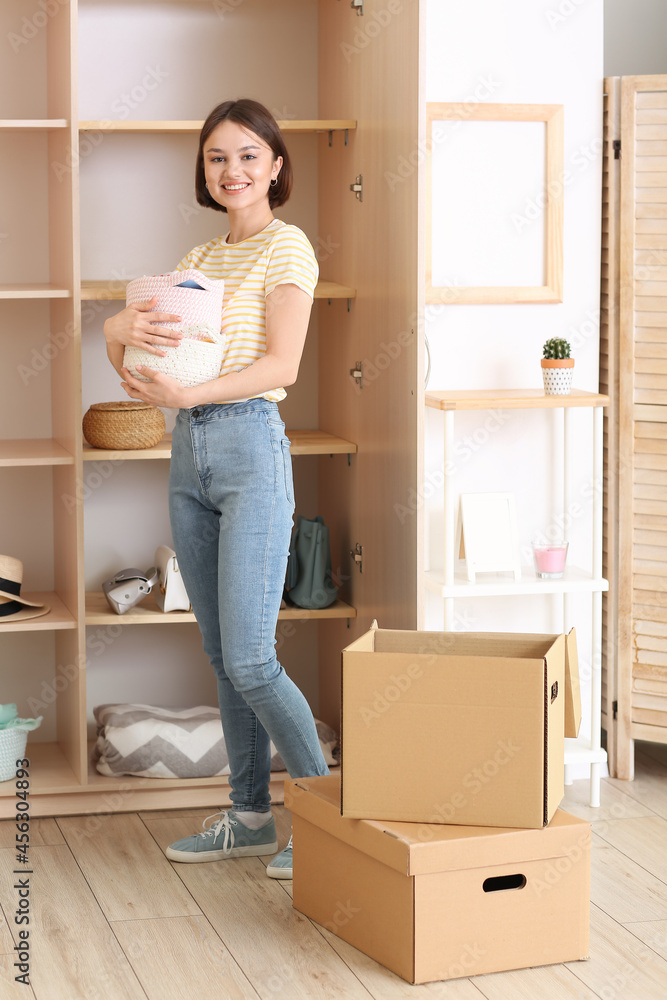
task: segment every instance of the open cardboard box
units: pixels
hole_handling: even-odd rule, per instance
[[[384,823],[340,817],[339,775],[296,779],[285,782],[285,805],[292,811],[294,855],[293,906],[408,981],[418,983],[579,960],[589,955],[590,824],[559,810],[545,829],[526,830],[430,824]]]
[[[490,633],[457,633],[372,629],[342,650],[342,766],[341,815],[351,818],[506,827],[541,828],[551,820],[564,795],[564,736],[577,736],[581,717],[575,632],[565,635]]]

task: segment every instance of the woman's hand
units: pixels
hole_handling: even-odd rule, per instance
[[[125,381],[121,382],[122,387],[131,398],[141,400],[157,407],[176,408],[187,408],[194,405],[189,387],[185,387],[175,379],[145,366],[137,366],[137,370],[152,381],[146,383],[132,376],[127,368],[123,367],[120,372]]]
[[[104,332],[108,349],[129,346],[140,348],[154,355],[163,357],[167,355],[164,348],[178,346],[182,338],[181,332],[154,325],[161,322],[180,322],[181,317],[177,315],[151,311],[156,307],[157,295],[148,302],[134,303],[104,322]]]

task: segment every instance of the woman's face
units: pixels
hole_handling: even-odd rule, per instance
[[[272,150],[262,139],[235,122],[225,121],[213,130],[204,145],[204,171],[209,193],[216,202],[229,210],[250,208],[268,200],[269,182],[277,176],[282,165],[282,156],[274,160]]]

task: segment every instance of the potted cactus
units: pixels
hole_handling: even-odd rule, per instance
[[[551,338],[543,345],[543,356],[541,363],[545,395],[566,395],[570,392],[573,374],[574,359],[570,357],[570,343],[563,338]]]

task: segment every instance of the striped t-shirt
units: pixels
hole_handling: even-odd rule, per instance
[[[264,230],[236,244],[228,244],[225,237],[219,237],[193,249],[177,266],[177,271],[194,268],[213,279],[223,279],[225,283],[221,331],[225,338],[221,376],[243,369],[266,353],[266,296],[280,284],[294,283],[313,297],[320,270],[312,247],[303,230],[274,218]],[[286,390],[281,387],[257,395],[272,401],[279,401],[286,397]]]

